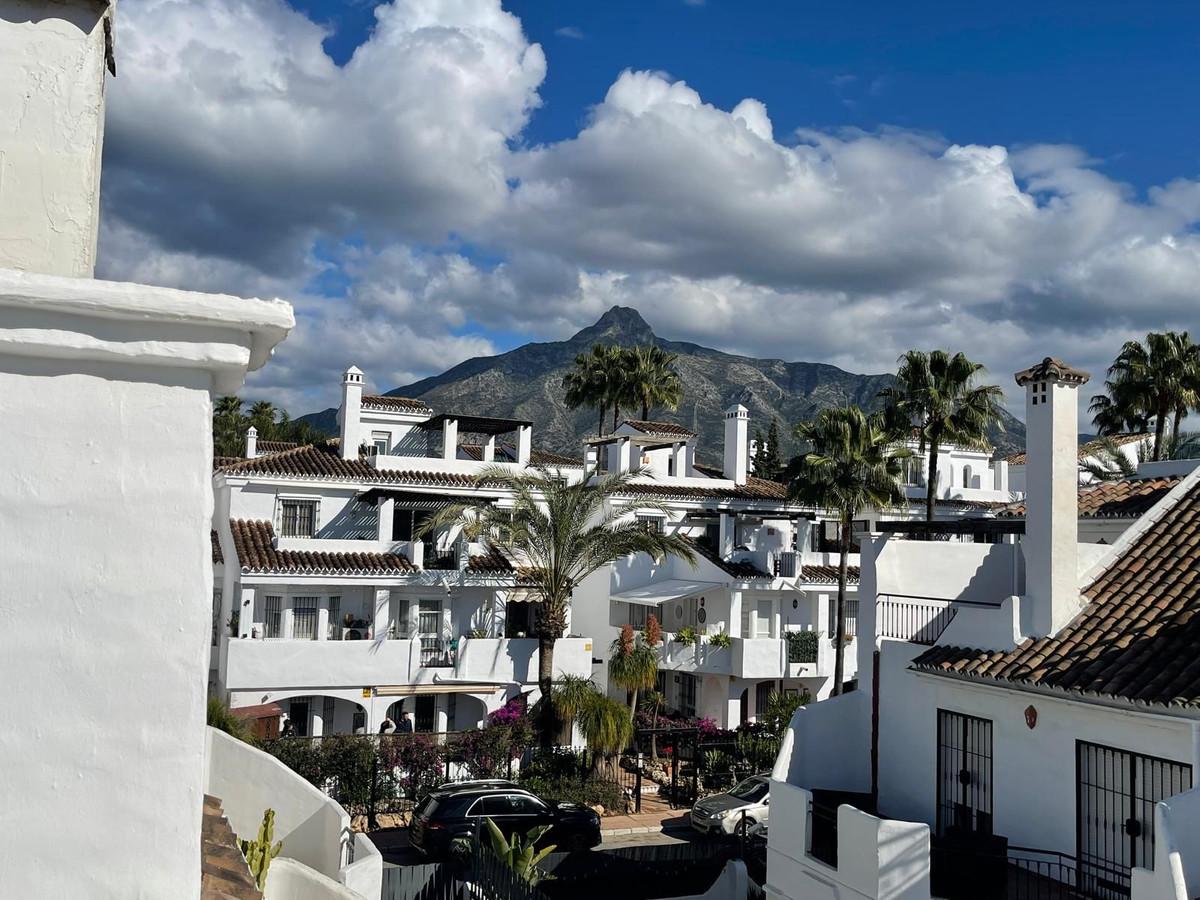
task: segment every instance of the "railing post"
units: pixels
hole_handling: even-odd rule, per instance
[[[635,796],[635,812],[640,814],[641,810],[642,772],[642,762],[639,756],[635,779],[635,786],[634,790]]]

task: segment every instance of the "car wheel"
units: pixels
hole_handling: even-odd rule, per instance
[[[748,817],[741,817],[735,827],[734,833],[737,838],[741,839],[746,838],[756,823],[754,820]]]

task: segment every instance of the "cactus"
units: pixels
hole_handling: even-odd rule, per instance
[[[276,842],[272,845],[275,811],[269,808],[264,811],[263,819],[256,840],[239,840],[241,850],[257,886],[260,891],[264,888],[270,861],[280,853],[283,841]]]

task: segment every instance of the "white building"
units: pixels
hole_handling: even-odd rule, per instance
[[[1079,478],[1081,486],[1096,482],[1096,477],[1085,468],[1089,463],[1106,467],[1114,464],[1102,452],[1105,439],[1098,438],[1079,445],[1078,452]],[[1152,444],[1153,438],[1152,434],[1115,434],[1109,438],[1129,465],[1138,470],[1141,454]],[[1024,493],[1026,482],[1025,466],[1026,462],[1026,453],[1022,452],[1007,457],[1002,461],[1007,464],[1009,484],[1014,491]]]
[[[106,70],[113,70],[113,5],[105,2],[0,0],[0,401],[6,425],[0,431],[0,616],[0,671],[7,686],[1,756],[0,893],[7,897],[208,898],[228,883],[213,865],[214,853],[236,853],[220,808],[235,832],[250,837],[268,806],[278,810],[276,835],[286,843],[267,883],[266,897],[350,898],[379,895],[383,861],[365,836],[351,842],[345,812],[288,770],[237,741],[206,729],[204,684],[209,626],[212,396],[239,389],[247,371],[261,367],[295,322],[289,304],[93,280]]]
[[[874,534],[864,545],[861,591],[859,668],[874,670],[856,692],[797,711],[774,772],[767,894],[779,898],[1043,896],[1165,898],[1195,897],[1200,884],[1200,796],[1191,790],[1200,752],[1196,611],[1200,602],[1200,470],[1179,477],[1110,544],[1080,542],[1077,472],[1077,394],[1087,375],[1050,359],[1016,376],[1026,393],[1028,436],[1026,522],[979,521],[979,543],[908,541],[899,533]]]

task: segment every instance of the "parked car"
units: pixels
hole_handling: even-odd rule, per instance
[[[491,780],[446,785],[431,792],[415,809],[409,832],[410,843],[418,852],[431,857],[445,857],[454,838],[473,836],[483,826],[483,818],[491,818],[505,835],[523,834],[540,825],[550,825],[550,829],[539,842],[539,846],[553,845],[564,850],[580,850],[597,846],[601,840],[599,815],[589,808],[569,803],[550,804],[513,782]]]
[[[766,773],[747,778],[727,792],[706,797],[696,802],[691,810],[690,819],[693,828],[706,834],[729,835],[753,834],[759,827],[768,824],[770,778]]]

